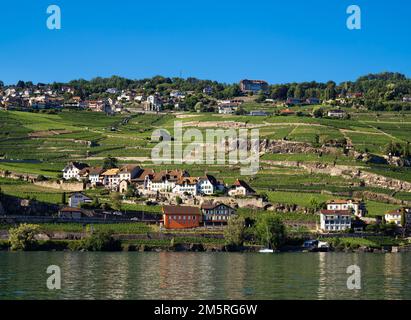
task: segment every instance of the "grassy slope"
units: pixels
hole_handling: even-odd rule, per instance
[[[100,163],[98,159],[110,154],[114,156],[139,157],[149,156],[151,149],[154,145],[150,140],[151,132],[157,128],[164,128],[172,132],[175,117],[171,115],[138,115],[131,118],[127,125],[122,125],[121,121],[125,116],[108,117],[102,114],[89,112],[64,112],[54,115],[39,113],[7,112],[1,111],[0,116],[0,154],[9,159],[36,159],[44,162],[38,163],[20,163],[0,162],[0,169],[28,173],[41,174],[55,178],[68,159],[83,160],[88,156],[98,158],[86,161],[92,165]],[[286,137],[290,140],[312,142],[317,138],[335,139],[347,136],[353,140],[354,147],[359,150],[367,149],[376,153],[381,153],[386,143],[393,140],[403,143],[411,139],[411,114],[385,113],[378,114],[362,113],[352,113],[352,120],[314,119],[310,117],[284,116],[261,117],[239,116],[230,116],[214,114],[195,114],[178,120],[185,122],[198,121],[212,121],[217,123],[223,121],[232,121],[243,122],[259,126],[261,136],[273,139],[281,139]],[[286,189],[293,188],[309,190],[321,190],[340,191],[348,188],[348,182],[338,178],[321,175],[310,175],[298,169],[275,167],[264,168],[254,177],[242,177],[260,192],[268,192],[271,202],[292,203],[310,207],[311,198],[316,198],[319,203],[333,197],[316,193],[279,192],[269,191],[274,188]],[[7,193],[23,197],[33,196],[42,201],[57,203],[62,199],[60,192],[39,187],[16,183],[12,185],[0,179],[0,187]],[[160,169],[181,167],[190,171],[191,175],[201,175],[206,171],[231,184],[239,176],[238,167],[219,165],[210,166],[202,165],[162,165],[153,167]],[[267,154],[261,159],[281,161],[307,161],[355,165],[360,163],[348,157],[315,156],[310,154],[284,155]],[[411,181],[411,170],[407,168],[401,169],[384,166],[374,166],[369,170],[386,176]],[[28,133],[58,129],[70,130],[70,133],[33,139],[28,138]],[[391,208],[383,204],[374,204],[370,202],[370,212],[374,215]],[[96,146],[90,147],[73,140],[87,140],[95,142]],[[125,210],[140,209],[140,205],[125,205]],[[397,197],[408,198],[408,194],[402,194]],[[144,206],[156,212],[158,208]],[[117,130],[109,130],[113,125]]]

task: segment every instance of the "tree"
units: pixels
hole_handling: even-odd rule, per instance
[[[39,175],[38,177],[37,175],[36,181],[42,182],[40,181],[47,181],[48,179],[43,175]]]
[[[179,205],[183,202],[182,201],[181,197],[177,196],[176,196],[175,200],[177,205]]]
[[[118,192],[115,192],[111,193],[110,197],[112,201],[112,208],[117,211],[120,211],[121,209],[121,196]]]
[[[103,169],[108,170],[106,169],[117,168],[118,166],[118,159],[110,156],[110,155],[104,159],[103,165]]]
[[[131,183],[128,187],[125,195],[129,198],[135,196],[136,190],[135,191],[135,186],[132,184]]]
[[[203,111],[204,107],[203,103],[201,102],[197,102],[194,107],[195,111],[199,112]]]
[[[319,204],[316,198],[315,197],[311,197],[310,200],[310,205],[313,209],[315,213],[318,210],[319,206]]]
[[[80,245],[81,249],[92,251],[117,251],[121,250],[121,242],[113,238],[111,231],[96,231],[87,237],[82,240]]]
[[[410,142],[406,142],[406,144],[404,148],[403,155],[406,158],[410,158],[411,156],[410,146]]]
[[[324,114],[324,112],[322,108],[317,108],[313,110],[313,116],[316,118],[322,118]]]
[[[391,142],[387,144],[385,148],[385,154],[387,155],[396,156],[400,156],[403,152],[402,153],[402,148],[401,144],[390,141]]]
[[[62,204],[66,204],[66,194],[64,191],[61,195],[61,202]]]
[[[256,99],[255,100],[257,103],[261,103],[265,101],[266,97],[264,92],[262,91],[260,91]]]
[[[273,248],[277,248],[284,243],[286,236],[286,231],[285,226],[280,219],[280,218],[275,216],[271,213],[267,213],[262,215],[258,218],[255,226],[255,230],[256,236],[259,240],[261,244],[265,245],[269,245]]]
[[[405,230],[406,220],[406,215],[405,210],[400,210],[402,211],[401,214],[401,225]]]
[[[15,228],[11,228],[9,231],[9,239],[11,246],[11,250],[30,250],[34,248],[35,242],[35,236],[39,233],[40,227],[39,225],[29,224],[24,223]]]
[[[237,216],[232,216],[228,221],[228,223],[224,231],[224,235],[225,241],[227,245],[236,246],[240,246],[242,245],[244,241],[245,229],[245,221],[243,217]]]

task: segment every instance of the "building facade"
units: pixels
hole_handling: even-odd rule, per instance
[[[351,227],[351,215],[352,217],[351,211],[347,210],[320,210],[320,227],[322,231],[328,232],[332,232],[349,230]]]
[[[163,206],[162,210],[163,214],[163,223],[165,228],[170,229],[183,229],[194,228],[199,227],[202,222],[202,218],[200,210],[198,207],[184,206]]]
[[[226,225],[231,216],[236,214],[235,209],[227,205],[219,203],[203,203],[201,206],[201,211],[203,215],[203,221],[204,225],[213,225],[217,224],[222,225]]]

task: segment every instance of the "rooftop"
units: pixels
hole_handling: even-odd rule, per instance
[[[193,215],[193,214],[197,215],[201,215],[199,207],[185,206],[163,206],[162,210],[164,214],[169,215],[175,214],[180,215]]]
[[[352,215],[351,211],[347,210],[320,210],[321,214],[326,215],[339,215],[350,216]]]

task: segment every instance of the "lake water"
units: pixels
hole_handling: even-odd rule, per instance
[[[379,254],[316,253],[292,253],[270,254],[246,253],[176,253],[172,252],[148,253],[131,252],[127,253],[53,252],[0,252],[0,299],[411,299],[411,253]],[[62,275],[62,290],[49,290],[46,286],[47,275],[46,270],[49,265],[59,265]],[[361,268],[361,290],[348,290],[346,283],[349,276],[346,272],[347,267],[354,264]]]

